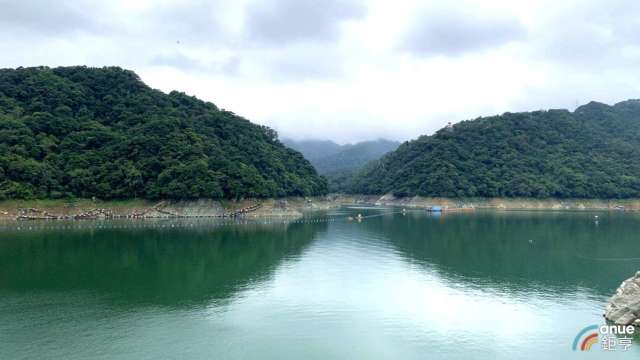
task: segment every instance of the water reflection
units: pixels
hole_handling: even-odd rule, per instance
[[[601,214],[599,224],[594,223],[592,213],[550,213],[532,212],[512,213],[481,212],[473,214],[457,214],[440,217],[433,217],[412,213],[405,216],[395,214],[369,221],[363,226],[363,230],[383,237],[407,259],[439,271],[445,277],[483,287],[494,287],[501,289],[527,291],[532,288],[547,288],[555,293],[588,289],[599,295],[610,296],[621,282],[640,268],[640,249],[637,245],[637,234],[640,228],[637,215]]]
[[[205,303],[232,298],[237,291],[268,279],[282,261],[296,258],[311,242],[318,232],[326,231],[326,224],[259,225],[230,226],[214,228],[173,228],[52,230],[0,233],[0,293],[61,292],[76,290],[95,292],[123,305],[155,304],[177,306]]]
[[[596,228],[590,214],[488,213],[445,215],[438,218],[410,211],[404,216],[395,209],[373,210],[362,208],[327,213],[340,221],[327,222],[312,218],[307,223],[284,225],[247,225],[211,228],[110,229],[3,233],[0,240],[0,358],[135,359],[181,358],[190,359],[390,359],[499,359],[584,358],[569,348],[577,331],[590,324],[602,322],[603,304],[622,278],[630,276],[640,264],[609,259],[638,256],[634,240],[640,226],[635,215],[602,215]],[[617,358],[638,358],[640,345],[635,343],[633,350]],[[359,212],[366,216],[362,222],[345,220]],[[590,358],[610,358],[593,350]]]

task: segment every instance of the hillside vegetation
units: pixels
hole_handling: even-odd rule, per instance
[[[401,143],[393,141],[381,139],[377,140],[360,142],[355,144],[342,145],[341,151],[310,161],[321,175],[332,175],[337,173],[359,169],[371,161],[379,159],[384,155],[398,148]]]
[[[301,154],[282,145],[272,129],[254,124],[231,112],[218,109],[215,105],[178,92],[164,93],[150,88],[133,72],[117,68],[64,67],[60,68],[38,67],[0,70],[0,199],[19,198],[96,197],[105,199],[142,198],[221,198],[303,196],[326,193],[327,184]]]
[[[382,139],[360,142],[353,144],[340,145],[331,141],[313,140],[296,141],[290,140],[284,140],[285,145],[299,151],[309,160],[319,173],[327,178],[329,182],[329,189],[333,192],[341,192],[345,190],[345,185],[352,178],[355,173],[361,169],[368,163],[378,159],[387,153],[396,149],[400,144],[399,142]]]
[[[580,107],[574,112],[558,110],[512,113],[461,122],[448,129],[443,129],[431,136],[423,136],[402,145],[395,151],[372,163],[349,180],[345,188],[351,193],[378,194],[392,193],[403,196],[464,197],[500,197],[621,198],[640,197],[640,100],[630,100],[611,106],[594,102]]]

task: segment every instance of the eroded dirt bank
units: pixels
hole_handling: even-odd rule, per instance
[[[412,208],[426,208],[432,206],[440,206],[445,211],[471,210],[478,209],[513,210],[587,210],[636,211],[640,210],[640,199],[534,199],[512,198],[436,198],[410,197],[398,198],[391,195],[380,196],[370,195],[346,195],[334,194],[320,197],[275,199],[246,199],[238,201],[204,199],[184,201],[167,200],[159,201],[140,200],[106,201],[86,199],[34,200],[10,200],[0,201],[0,219],[11,220],[50,219],[138,218],[199,217],[300,217],[304,211],[328,209],[351,204],[360,204],[384,206],[398,206]]]

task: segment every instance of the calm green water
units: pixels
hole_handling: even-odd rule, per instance
[[[640,214],[602,213],[596,226],[592,213],[474,213],[436,217],[420,212],[386,214],[391,210],[349,209],[313,215],[314,220],[287,224],[222,224],[209,221],[185,222],[159,221],[4,224],[0,232],[0,359],[471,359],[639,358],[640,344],[637,339],[629,351],[605,352],[596,345],[589,354],[570,351],[576,333],[589,324],[601,324],[604,305],[621,281],[640,269]],[[346,215],[358,213],[371,216],[360,223],[345,221]]]

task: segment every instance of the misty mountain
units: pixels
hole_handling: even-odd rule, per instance
[[[359,169],[370,161],[378,159],[385,154],[396,149],[400,144],[399,142],[382,139],[361,142],[354,144],[339,145],[334,142],[326,140],[312,140],[296,141],[285,139],[282,143],[302,153],[311,163],[321,175],[331,176],[337,173]]]
[[[339,153],[343,149],[343,145],[341,145],[329,140],[304,140],[298,141],[285,138],[281,140],[284,145],[303,154],[304,157],[310,161],[314,161],[327,156]]]
[[[399,142],[382,139],[361,142],[354,144],[343,145],[340,151],[311,161],[312,164],[321,175],[330,176],[337,173],[350,170],[355,170],[359,169],[369,162],[378,159],[384,155],[396,149],[400,146]]]
[[[396,149],[400,144],[399,142],[382,139],[361,142],[354,144],[339,145],[331,141],[323,140],[314,140],[296,141],[285,139],[283,143],[292,148],[299,151],[307,158],[320,174],[326,177],[329,182],[329,190],[333,192],[341,192],[345,190],[344,185],[352,179],[355,173],[361,169],[368,163],[378,159],[384,155]]]

